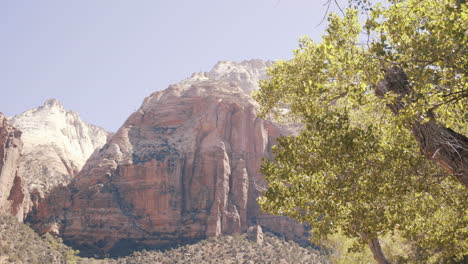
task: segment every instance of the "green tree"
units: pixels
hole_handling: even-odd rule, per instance
[[[468,9],[464,0],[444,0],[410,1],[392,0],[390,8],[386,9],[376,7],[366,25],[368,32],[375,35],[375,39],[371,41],[368,55],[379,60],[385,75],[374,87],[377,95],[382,97],[392,92],[394,100],[388,104],[394,114],[399,115],[418,142],[421,150],[428,158],[436,161],[439,165],[452,174],[466,187],[468,186],[468,138],[466,137],[468,116],[467,108],[468,102],[467,72],[468,66],[467,46],[468,38],[466,31],[468,27]]]
[[[390,231],[399,230],[408,238],[416,241],[426,256],[436,253],[439,259],[460,258],[467,254],[466,231],[467,190],[459,182],[466,186],[467,140],[463,133],[467,132],[467,106],[466,68],[467,64],[466,45],[467,12],[465,3],[448,0],[433,0],[423,1],[410,0],[406,1],[392,1],[388,8],[374,6],[364,27],[359,26],[357,10],[349,9],[343,18],[331,14],[327,33],[319,44],[303,38],[293,60],[277,62],[269,71],[270,79],[262,83],[256,98],[260,104],[262,114],[303,123],[304,127],[299,135],[280,138],[274,152],[276,161],[265,161],[261,169],[270,184],[261,202],[264,209],[272,213],[290,216],[311,224],[314,236],[320,238],[341,230],[349,237],[358,237],[363,244],[368,244],[377,263],[389,263],[380,247],[378,237]],[[455,177],[449,176],[421,155],[418,147],[425,156],[437,161]],[[359,43],[359,37],[362,32],[367,33],[365,43]]]

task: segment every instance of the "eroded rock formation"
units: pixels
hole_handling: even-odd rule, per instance
[[[24,182],[20,174],[18,174],[18,164],[23,144],[21,140],[21,132],[10,124],[4,115],[0,112],[0,213],[7,213],[15,216],[19,221],[23,220],[29,196],[24,186]]]
[[[22,155],[19,161],[19,173],[24,179],[29,192],[34,200],[41,198],[49,191],[56,186],[63,185],[67,185],[77,172],[79,172],[86,161],[96,149],[102,147],[106,142],[108,133],[101,128],[88,124],[81,120],[78,114],[72,111],[65,110],[63,105],[57,99],[49,99],[41,106],[32,109],[11,118],[10,121],[13,125],[22,131],[22,140],[24,143]]]
[[[133,113],[100,151],[95,152],[69,186],[55,189],[30,217],[36,229],[43,231],[53,231],[85,252],[120,254],[139,245],[157,248],[176,245],[210,236],[246,232],[249,226],[258,225],[297,241],[306,241],[307,231],[304,226],[288,218],[269,215],[261,211],[256,200],[266,183],[259,171],[261,158],[271,158],[271,147],[279,135],[291,132],[256,116],[256,103],[250,98],[250,91],[256,88],[258,79],[265,78],[266,62],[255,60],[239,63],[219,62],[211,72],[194,74],[191,78],[171,86],[164,91],[156,92],[147,97],[137,112]]]

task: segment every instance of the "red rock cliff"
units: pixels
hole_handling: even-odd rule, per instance
[[[18,162],[23,144],[21,140],[21,132],[17,129],[10,125],[4,114],[0,113],[0,213],[8,213],[17,217],[19,221],[22,221],[27,210],[26,208],[29,195],[25,189],[24,186],[22,177],[18,173]]]
[[[256,116],[256,104],[238,83],[210,78],[205,74],[200,74],[147,97],[139,110],[130,116],[118,132],[114,134],[103,148],[92,156],[70,186],[56,190],[40,205],[31,218],[36,227],[43,231],[55,231],[66,240],[90,251],[117,255],[130,245],[142,245],[156,248],[174,245],[211,236],[244,232],[252,225],[259,225],[292,239],[306,241],[307,232],[304,226],[288,218],[269,215],[261,211],[256,200],[266,183],[259,170],[262,157],[271,157],[271,146],[280,134],[289,132]]]

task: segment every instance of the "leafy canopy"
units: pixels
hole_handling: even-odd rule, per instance
[[[405,126],[408,119],[427,119],[429,111],[447,125],[466,134],[468,126],[466,73],[468,59],[466,53],[468,18],[466,4],[453,0],[402,1],[392,1],[388,8],[374,6],[363,28],[358,21],[358,10],[348,9],[344,18],[331,14],[326,35],[319,44],[305,37],[300,40],[299,47],[290,61],[279,61],[269,69],[270,79],[261,83],[261,89],[255,97],[261,107],[261,114],[305,124],[299,135],[278,138],[278,146],[274,147],[275,161],[264,161],[261,169],[270,185],[261,200],[262,208],[271,213],[290,216],[311,224],[314,237],[320,238],[341,230],[349,237],[360,237],[360,232],[374,238],[399,229],[407,238],[417,241],[427,257],[438,254],[441,259],[455,256],[459,258],[468,253],[466,203],[468,193],[463,186],[448,177],[420,154],[416,142]],[[396,65],[405,69],[416,95],[399,116],[393,115],[386,106],[396,95],[389,93],[385,101],[374,96],[374,87],[383,77],[382,70]]]

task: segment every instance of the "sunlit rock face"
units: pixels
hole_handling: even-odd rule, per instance
[[[35,196],[42,197],[55,186],[68,184],[73,177],[82,167],[91,154],[97,149],[103,146],[106,142],[108,134],[105,130],[82,121],[78,114],[74,112],[65,110],[63,105],[57,99],[49,99],[41,106],[32,109],[11,118],[10,122],[22,132],[22,140],[24,144],[22,155],[19,161],[19,173],[25,179],[28,189],[32,194],[34,200]]]
[[[21,132],[10,124],[5,116],[0,112],[0,213],[5,213],[13,215],[20,221],[22,221],[24,217],[25,211],[27,211],[29,196],[24,186],[24,180],[18,172],[19,161],[23,144],[21,140]]]
[[[35,227],[42,232],[53,231],[85,252],[118,255],[140,246],[158,248],[176,245],[212,236],[244,232],[252,225],[258,225],[297,241],[306,241],[307,231],[304,226],[288,218],[274,216],[261,212],[256,199],[267,185],[259,170],[262,157],[271,158],[271,148],[278,136],[291,133],[288,129],[256,117],[257,106],[250,96],[250,92],[258,88],[257,81],[265,77],[266,62],[255,60],[239,63],[220,62],[209,73],[199,73],[162,91],[156,92],[145,98],[141,107],[133,113],[100,151],[93,154],[69,187],[57,189],[48,196],[31,217]]]

